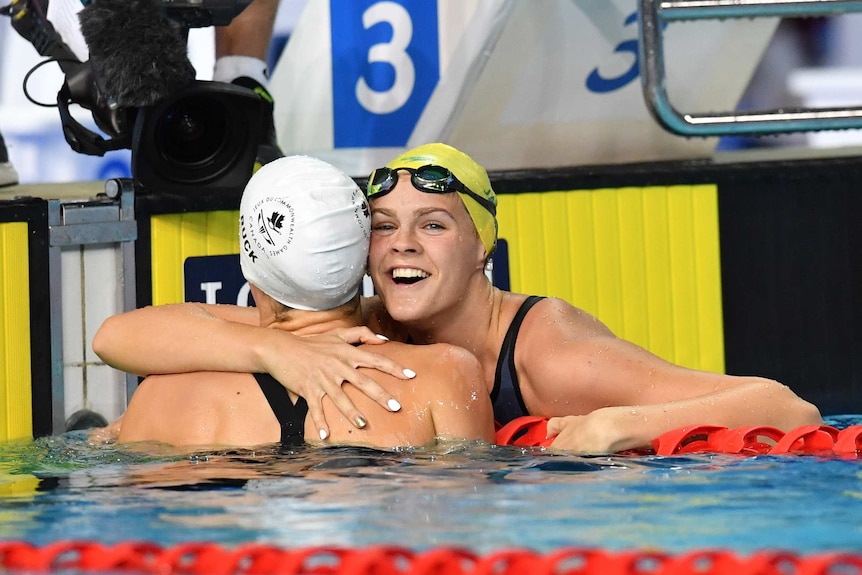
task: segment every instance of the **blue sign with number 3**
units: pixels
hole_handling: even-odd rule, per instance
[[[396,147],[405,146],[440,78],[437,2],[428,0],[330,0],[332,61],[334,147]]]

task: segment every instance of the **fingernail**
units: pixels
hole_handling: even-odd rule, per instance
[[[376,337],[380,339],[385,341],[389,341],[389,338],[384,335],[380,334],[376,334]]]
[[[403,373],[406,377],[411,379],[416,377],[416,373],[412,370],[408,368],[403,369]]]
[[[319,434],[321,440],[325,440],[328,436],[328,433],[326,429],[320,429]]]
[[[364,417],[360,416],[356,416],[355,423],[358,428],[364,428],[367,424],[367,422]]]
[[[391,411],[395,412],[400,410],[401,409],[401,405],[397,400],[393,399],[389,399],[387,403],[388,406]]]

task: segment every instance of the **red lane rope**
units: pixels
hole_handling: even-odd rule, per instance
[[[495,433],[495,443],[499,445],[508,445],[530,447],[549,447],[554,438],[548,438],[547,427],[547,418],[536,416],[523,416],[514,419],[506,424],[498,428]]]
[[[862,456],[862,425],[854,425],[841,430],[828,425],[806,425],[784,432],[776,428],[767,426],[749,426],[730,428],[712,425],[694,425],[684,427],[664,433],[653,441],[651,450],[639,450],[638,454],[674,455],[696,453],[713,453],[751,455],[765,454],[774,455],[785,454],[831,456],[839,456],[843,458],[857,458]],[[515,419],[496,430],[496,444],[526,447],[549,447],[555,438],[547,436],[547,417],[524,416]]]
[[[672,455],[682,453],[709,452],[748,455],[766,454],[773,455],[786,454],[832,456],[855,458],[859,457],[862,450],[862,425],[854,425],[842,430],[826,425],[808,425],[793,429],[785,433],[773,427],[761,426],[749,426],[731,429],[714,426],[695,426],[685,427],[662,435],[653,442],[655,453],[659,455]]]
[[[741,556],[731,551],[716,549],[697,550],[677,555],[651,551],[627,551],[615,552],[597,549],[567,548],[544,554],[524,549],[504,549],[481,556],[459,548],[439,548],[418,552],[396,546],[375,546],[364,549],[321,547],[288,549],[256,544],[227,549],[211,543],[190,543],[164,548],[148,542],[128,542],[110,546],[98,542],[62,541],[39,547],[23,542],[0,542],[0,568],[11,571],[43,572],[66,570],[164,575],[511,575],[528,573],[532,575],[827,575],[837,573],[844,575],[862,575],[862,555],[836,552],[819,553],[806,556],[786,551],[758,551],[749,556]]]

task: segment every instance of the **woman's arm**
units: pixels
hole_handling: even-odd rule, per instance
[[[358,427],[363,427],[366,420],[340,388],[347,380],[386,408],[395,411],[400,409],[398,402],[371,378],[357,371],[357,367],[373,368],[403,379],[408,379],[411,372],[389,358],[349,345],[356,342],[373,343],[382,341],[366,328],[353,328],[340,331],[336,334],[299,337],[283,331],[258,327],[258,310],[236,306],[186,303],[147,307],[110,317],[103,323],[93,339],[93,351],[108,364],[118,369],[141,375],[197,371],[260,372],[269,373],[290,390],[308,400],[310,416],[322,433],[329,434],[321,405],[322,397],[328,394],[340,411]]]
[[[198,371],[252,371],[260,366],[260,358],[256,356],[257,347],[253,344],[267,336],[258,325],[259,317],[256,308],[244,308],[237,306],[186,303],[144,307],[107,318],[93,337],[93,351],[106,363],[118,369],[141,376]],[[239,342],[250,342],[243,346]]]
[[[786,431],[802,425],[823,423],[820,414],[815,406],[799,398],[787,387],[771,380],[758,378],[744,378],[746,382],[701,396],[655,404],[606,407],[582,416],[551,417],[547,428],[549,437],[556,436],[551,447],[585,453],[613,453],[629,449],[651,447],[652,440],[669,431],[689,425],[702,424],[733,428],[748,425],[767,425]]]
[[[522,329],[516,363],[522,377],[522,394],[532,414],[547,416],[573,416],[549,421],[549,434],[559,434],[554,447],[586,452],[611,452],[650,445],[651,440],[666,432],[690,424],[708,424],[732,427],[747,425],[768,425],[784,430],[822,421],[818,409],[778,382],[760,377],[739,377],[690,369],[668,362],[630,342],[616,337],[592,316],[558,300],[548,301],[541,313]]]

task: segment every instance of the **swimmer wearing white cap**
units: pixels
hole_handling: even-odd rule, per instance
[[[331,423],[329,436],[318,432],[308,415],[306,400],[289,392],[268,374],[244,374],[220,372],[200,372],[148,376],[137,389],[119,425],[119,442],[157,442],[181,446],[253,446],[277,442],[291,444],[316,441],[382,447],[427,445],[436,439],[493,441],[493,416],[477,359],[463,349],[445,344],[418,346],[389,342],[374,347],[376,351],[394,360],[416,367],[421,375],[406,381],[372,370],[365,371],[400,403],[400,412],[387,411],[350,384],[343,385],[346,393],[362,412],[374,415],[372,423],[357,430],[326,396],[313,399],[321,402],[326,419]],[[321,160],[305,156],[292,156],[271,162],[256,172],[246,187],[240,205],[240,262],[258,309],[261,326],[307,336],[355,327],[361,324],[360,286],[365,270],[371,222],[365,197],[350,177]]]
[[[295,156],[261,168],[246,186],[240,205],[240,259],[243,275],[250,283],[281,304],[297,310],[327,310],[345,304],[357,295],[365,271],[370,235],[370,210],[364,195],[351,178],[324,162],[307,156]]]

